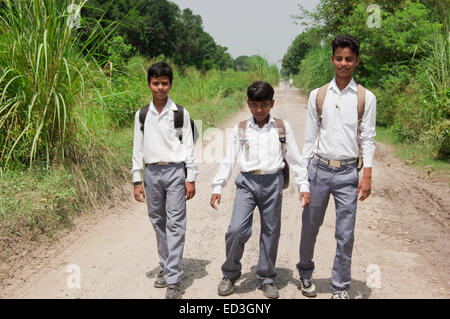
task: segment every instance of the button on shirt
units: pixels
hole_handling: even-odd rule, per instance
[[[319,123],[316,105],[316,98],[319,88],[312,91],[309,98],[306,123],[305,128],[305,140],[303,150],[303,157],[304,161],[303,165],[307,165],[312,156],[317,153],[321,156],[331,160],[340,160],[358,158],[359,153],[357,139],[358,114],[357,109],[357,85],[353,79],[351,80],[346,88],[340,91],[336,83],[335,78],[329,84],[322,109],[322,126],[319,138]],[[361,144],[364,167],[372,167],[375,148],[375,143],[373,138],[376,134],[376,99],[374,94],[366,89],[364,114],[362,118],[361,131]]]
[[[255,123],[253,117],[247,122],[247,127],[244,134],[244,144],[248,144],[248,148],[240,143],[238,132],[238,124],[233,129],[231,138],[228,144],[225,157],[221,163],[218,172],[214,178],[212,183],[213,193],[220,194],[222,189],[228,182],[230,178],[240,150],[241,149],[239,160],[240,164],[240,170],[243,172],[248,172],[256,170],[261,170],[269,172],[275,172],[285,167],[284,165],[278,131],[276,127],[274,118],[270,115],[269,122],[261,128]],[[286,121],[284,121],[286,132],[286,159],[290,167],[295,173],[294,183],[299,186],[301,192],[309,192],[309,185],[306,166],[302,165],[302,157],[299,151],[290,126]]]
[[[142,181],[141,175],[143,168],[143,163],[149,164],[160,162],[172,162],[179,163],[184,162],[187,169],[187,176],[186,181],[190,182],[194,181],[198,173],[195,161],[194,145],[188,110],[184,109],[184,122],[180,133],[174,126],[174,114],[177,109],[176,104],[169,98],[165,106],[159,115],[152,101],[149,108],[144,124],[144,134],[141,130],[141,124],[139,118],[139,111],[136,112],[135,119],[132,164],[133,182]],[[179,136],[182,131],[182,140],[180,143]]]

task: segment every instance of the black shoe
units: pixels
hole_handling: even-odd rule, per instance
[[[226,296],[230,295],[234,293],[234,285],[237,280],[240,276],[237,277],[233,279],[231,279],[223,277],[223,278],[218,287],[218,295],[221,296]]]
[[[301,287],[299,288],[304,296],[311,297],[316,297],[317,294],[315,285],[314,284],[311,279],[306,279],[300,278],[300,285]]]
[[[163,271],[159,271],[161,272],[158,274],[156,279],[154,283],[154,287],[157,288],[163,288],[167,287],[167,284],[163,276]]]
[[[271,299],[275,299],[279,298],[279,293],[277,288],[275,284],[273,283],[268,283],[263,285],[259,288],[263,291],[264,296]]]
[[[175,284],[169,284],[167,287],[166,295],[166,299],[181,299],[184,292],[181,287],[179,283]]]

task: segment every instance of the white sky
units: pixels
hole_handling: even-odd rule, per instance
[[[202,16],[204,30],[214,38],[217,44],[227,47],[229,52],[233,58],[245,55],[259,54],[264,57],[272,64],[276,64],[280,67],[283,56],[294,39],[302,31],[303,26],[294,24],[290,15],[299,15],[298,3],[310,10],[318,4],[320,0],[170,0],[178,5],[181,10],[188,8],[192,9],[193,13]]]

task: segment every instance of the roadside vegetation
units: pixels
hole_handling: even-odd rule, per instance
[[[374,1],[334,1],[322,0],[311,13],[300,6],[300,14],[293,17],[295,22],[305,24],[309,27],[295,39],[285,55],[282,64],[282,76],[294,75],[294,84],[307,93],[331,80],[333,76],[333,70],[330,63],[331,49],[331,39],[340,34],[351,34],[361,42],[361,61],[355,72],[355,80],[373,91],[377,97],[377,125],[384,141],[402,145],[401,157],[409,164],[425,165],[428,169],[449,172],[450,164],[450,124],[449,87],[450,39],[448,19],[449,15],[449,2],[428,0],[416,1],[377,1],[380,10],[369,7]]]
[[[278,69],[259,56],[239,57],[240,65],[202,29],[201,18],[187,9],[181,12],[175,4],[164,0],[118,2],[114,1],[26,0],[0,1],[0,238],[0,262],[27,252],[39,238],[51,238],[60,230],[71,226],[75,215],[96,212],[106,206],[116,205],[132,189],[126,186],[132,181],[130,176],[134,113],[152,99],[147,84],[146,72],[150,64],[164,60],[173,66],[175,73],[171,98],[187,108],[194,119],[203,121],[203,128],[214,126],[244,105],[246,88],[253,81],[263,79],[275,85],[279,82]],[[136,33],[135,27],[142,31],[149,21],[164,21],[163,29],[146,29],[144,33]],[[75,4],[81,7],[81,18],[77,23],[68,7]],[[158,45],[158,41],[144,41],[149,36],[156,37],[167,31],[164,36],[168,43]],[[200,43],[192,43],[197,33]],[[137,23],[125,23],[130,18]],[[170,47],[177,42],[181,47]],[[184,29],[188,34],[180,34]]]

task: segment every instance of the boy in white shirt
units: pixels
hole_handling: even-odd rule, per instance
[[[133,172],[134,195],[136,200],[142,202],[147,201],[149,218],[154,228],[156,235],[161,270],[157,277],[154,286],[158,288],[167,287],[166,299],[180,299],[183,292],[180,283],[182,273],[181,264],[184,245],[186,226],[186,201],[194,197],[195,193],[195,180],[197,173],[195,162],[193,135],[190,123],[189,111],[177,105],[167,96],[172,87],[173,73],[171,68],[166,62],[160,62],[151,66],[148,70],[148,85],[152,93],[153,99],[149,105],[136,112],[135,119],[133,150]],[[182,113],[182,127],[177,129],[174,124]],[[145,190],[142,184],[142,173],[143,169]]]
[[[222,187],[226,185],[230,177],[240,149],[242,150],[240,157],[241,172],[237,177],[235,182],[237,187],[232,216],[226,236],[226,260],[222,266],[223,278],[218,288],[218,294],[223,297],[234,293],[234,284],[241,274],[242,266],[240,262],[244,251],[244,246],[251,235],[252,218],[254,209],[258,205],[261,219],[260,255],[256,271],[256,275],[261,282],[261,288],[265,296],[269,298],[278,298],[279,294],[274,282],[276,275],[275,266],[281,222],[281,208],[284,179],[283,170],[285,164],[283,157],[282,142],[286,147],[285,159],[295,174],[294,182],[299,188],[300,193],[299,198],[300,202],[304,201],[303,208],[310,202],[309,189],[306,167],[302,166],[302,157],[298,150],[291,127],[286,121],[275,119],[269,114],[274,105],[274,91],[270,84],[263,82],[255,82],[247,89],[248,105],[253,116],[247,121],[242,122],[234,127],[232,136],[227,148],[226,155],[212,184],[213,190],[210,205],[217,210],[216,202],[220,204]],[[285,128],[285,140],[282,140],[278,130]]]
[[[332,274],[332,299],[348,299],[348,290],[351,280],[351,260],[354,238],[354,231],[358,193],[361,201],[370,196],[373,158],[375,149],[374,141],[376,120],[376,99],[373,93],[355,83],[352,76],[353,71],[360,61],[358,41],[349,35],[336,37],[332,43],[333,52],[331,60],[336,76],[330,83],[312,91],[309,98],[305,131],[305,138],[303,150],[304,165],[308,165],[308,170],[312,202],[303,210],[300,249],[300,259],[297,265],[300,276],[302,294],[309,297],[316,297],[316,290],[311,278],[315,266],[313,260],[315,242],[319,229],[322,224],[330,196],[334,196],[336,209],[336,225],[335,236],[337,245]],[[359,180],[358,171],[363,166],[363,176]]]

